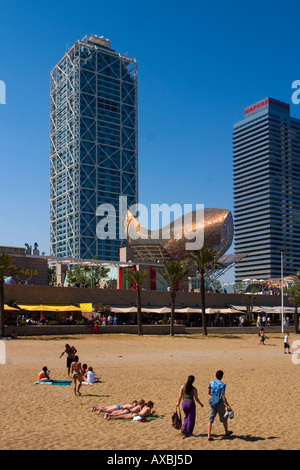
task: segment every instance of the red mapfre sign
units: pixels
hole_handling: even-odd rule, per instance
[[[265,100],[264,100],[250,107],[245,109],[245,114],[246,114],[255,110],[256,109],[257,109],[267,104],[268,104],[269,100],[267,99]]]
[[[289,110],[289,105],[272,99],[266,99],[262,101],[255,104],[250,107],[245,109],[245,114],[249,114],[248,113],[253,111],[266,105],[269,104],[275,105],[283,108],[287,110]]]

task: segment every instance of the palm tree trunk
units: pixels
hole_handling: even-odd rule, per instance
[[[204,271],[201,271],[201,295],[202,313],[202,321],[203,335],[207,336],[207,321],[205,309],[205,288],[204,275]]]
[[[174,321],[175,311],[175,307],[176,291],[172,291],[171,296],[172,301],[171,308],[171,318],[170,331],[170,335],[173,336],[174,336]]]
[[[137,287],[137,311],[138,329],[138,335],[143,335],[142,328],[142,322],[141,305],[141,294],[140,289],[141,288]]]
[[[2,339],[5,335],[5,326],[4,328],[5,323],[5,319],[4,302],[4,283],[3,279],[0,279],[0,336]]]
[[[294,321],[295,333],[298,334],[299,334],[299,322],[298,307],[296,306],[295,305]]]

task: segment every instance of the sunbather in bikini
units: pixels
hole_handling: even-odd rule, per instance
[[[155,404],[151,401],[150,401],[144,405],[141,410],[136,412],[136,411],[131,410],[131,412],[121,415],[123,414],[108,414],[103,417],[108,420],[113,419],[124,419],[124,418],[128,419],[132,419],[137,416],[143,418],[150,416],[155,412],[151,410]]]
[[[117,417],[115,416],[122,417],[127,417],[128,414],[137,413],[138,413],[142,410],[145,405],[145,402],[142,398],[136,406],[132,407],[129,407],[129,408],[125,406],[120,410],[114,411],[110,413],[105,413],[104,418],[107,419],[109,418],[107,417]]]
[[[138,405],[138,401],[136,400],[134,400],[134,401],[128,404],[121,405],[117,404],[110,406],[104,407],[106,406],[97,406],[92,408],[92,411],[97,412],[95,413],[100,414],[102,412],[107,413],[111,413],[116,411],[120,411],[124,409],[131,409]]]

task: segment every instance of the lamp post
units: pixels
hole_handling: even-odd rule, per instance
[[[281,254],[281,332],[283,335],[284,331],[284,297],[283,292],[284,288],[283,283],[284,285],[283,276],[283,253],[287,251],[283,249],[280,250]]]

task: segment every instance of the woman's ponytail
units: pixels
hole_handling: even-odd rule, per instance
[[[188,378],[185,389],[187,394],[188,393],[192,390],[193,383],[195,379],[196,378],[192,375],[191,374]]]

